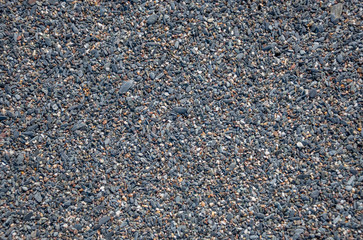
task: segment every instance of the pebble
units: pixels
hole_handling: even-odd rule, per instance
[[[309,92],[309,97],[311,98],[315,98],[317,95],[317,90],[315,89],[311,89]]]
[[[58,105],[57,104],[53,104],[52,107],[54,111],[58,110]]]
[[[37,202],[40,203],[42,202],[43,198],[39,192],[35,194],[34,197]]]
[[[337,19],[339,19],[341,16],[343,9],[343,3],[338,3],[334,5],[331,8],[331,15],[332,15]]]
[[[133,80],[129,80],[129,81],[124,82],[120,88],[119,93],[119,94],[123,94],[127,92],[128,92],[128,90],[132,88],[134,84],[134,81]]]
[[[72,127],[71,131],[72,129],[72,131],[81,130],[85,130],[87,128],[87,124],[83,123],[84,122],[80,122],[76,124]]]
[[[304,146],[304,144],[300,142],[298,142],[297,145],[298,148],[303,148]]]
[[[30,212],[26,214],[23,218],[24,221],[30,221],[32,216],[33,216],[33,212]]]
[[[314,191],[309,195],[313,198],[316,198],[320,195],[320,191],[318,190],[316,190]]]
[[[356,177],[354,175],[352,176],[351,176],[346,184],[348,186],[352,186],[354,182]]]
[[[101,225],[102,225],[108,222],[111,218],[112,217],[106,216],[104,217],[103,217],[100,219],[98,224]]]
[[[152,25],[156,23],[158,19],[158,15],[154,14],[152,14],[152,15],[148,17],[147,22],[146,20],[147,25]]]
[[[0,237],[18,239],[236,239],[360,239],[360,228],[362,170],[361,143],[362,136],[361,115],[362,69],[360,65],[361,41],[361,15],[356,1],[221,1],[214,3],[199,0],[181,1],[34,1],[10,1],[3,1],[0,13],[0,194]]]
[[[344,61],[342,54],[339,54],[336,59],[338,63],[342,64]]]
[[[179,114],[187,114],[188,110],[187,108],[181,107],[174,107],[173,111],[174,109],[174,113],[175,112]]]

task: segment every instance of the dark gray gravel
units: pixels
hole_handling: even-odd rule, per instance
[[[115,1],[11,0],[0,3],[0,239],[354,239],[362,235],[363,204],[362,97],[362,1],[200,1],[153,1],[147,0]]]

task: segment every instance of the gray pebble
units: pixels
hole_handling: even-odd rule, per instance
[[[336,4],[332,6],[331,7],[331,16],[332,14],[335,18],[339,19],[342,13],[343,7],[343,3],[339,3],[337,4]]]
[[[147,24],[148,25],[152,25],[156,23],[158,19],[158,15],[154,14],[150,16],[149,16],[146,22]]]
[[[80,130],[86,130],[87,126],[88,125],[82,122],[79,123],[75,124],[72,128],[71,130],[73,131]]]
[[[346,184],[348,186],[352,186],[353,185],[356,178],[354,175],[353,176],[352,175]]]
[[[317,90],[315,89],[310,89],[309,93],[309,97],[311,98],[315,98],[317,95]]]
[[[240,60],[244,58],[244,54],[243,53],[239,53],[236,57],[239,61]]]
[[[172,110],[175,112],[179,114],[187,114],[188,113],[188,109],[184,107],[176,107]]]
[[[298,228],[300,229],[296,229],[295,232],[296,235],[300,235],[304,233],[306,231],[304,229]]]
[[[35,194],[34,197],[37,202],[40,203],[42,202],[43,198],[39,192]]]
[[[23,218],[24,221],[30,221],[33,215],[33,212],[30,212],[26,214]]]
[[[101,225],[102,225],[108,222],[111,218],[110,216],[105,216],[100,219],[98,224]]]
[[[54,111],[58,110],[58,105],[57,104],[53,104],[52,107]]]
[[[339,54],[336,59],[338,63],[342,64],[343,62],[344,64],[344,59],[342,55],[343,54]]]
[[[154,78],[156,77],[154,72],[151,72],[150,75],[149,75],[152,80],[156,79]]]
[[[133,80],[129,80],[129,81],[124,82],[120,88],[119,93],[119,94],[123,94],[127,92],[129,89],[133,87],[134,83],[134,81]]]
[[[314,198],[314,199],[318,197],[320,195],[320,191],[318,190],[314,190],[316,191],[311,192],[310,196],[312,197],[310,198]]]

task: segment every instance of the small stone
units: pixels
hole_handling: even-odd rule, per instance
[[[32,216],[33,216],[33,212],[30,212],[24,216],[23,219],[25,221],[30,221]]]
[[[239,53],[236,57],[239,61],[240,60],[244,58],[244,54],[243,53]]]
[[[341,220],[340,216],[338,216],[333,220],[333,224],[336,224],[341,221]]]
[[[340,3],[333,5],[331,8],[331,15],[335,17],[337,19],[339,19],[342,13],[343,8],[343,4],[341,3]]]
[[[58,0],[48,0],[48,2],[49,4],[54,5],[58,3]]]
[[[34,135],[36,134],[32,131],[25,131],[27,132],[23,132],[22,135],[32,137],[36,136]]]
[[[101,228],[101,225],[97,224],[93,227],[93,231],[96,231]]]
[[[64,208],[67,208],[71,206],[72,204],[72,202],[70,201],[66,201],[63,205]]]
[[[236,27],[238,26],[234,27],[233,32],[234,36],[239,37],[240,35],[240,33],[238,27]]]
[[[305,230],[300,228],[295,230],[295,235],[300,235],[305,232]]]
[[[79,231],[83,228],[82,225],[78,224],[74,224],[76,225],[73,225],[73,228]]]
[[[120,88],[119,93],[119,94],[123,94],[127,92],[132,86],[133,88],[134,82],[133,80],[129,80],[129,81],[124,82]]]
[[[152,25],[157,22],[158,18],[158,15],[154,14],[152,15],[148,18],[146,22],[148,26],[149,25]]]
[[[35,239],[37,235],[37,232],[39,231],[35,230],[33,231],[32,231],[30,235],[32,239]]]
[[[71,27],[72,29],[72,30],[75,34],[79,34],[79,31],[77,27],[76,27],[73,23]]]
[[[358,171],[356,169],[352,168],[351,167],[350,171],[353,175],[357,175],[358,173]]]
[[[271,44],[269,45],[268,45],[264,47],[262,47],[263,52],[264,51],[268,51],[272,49],[273,47],[273,45]]]
[[[351,145],[349,144],[346,146],[347,150],[352,151],[354,150],[354,147]]]
[[[20,134],[16,129],[13,133],[13,138],[16,139],[20,136]]]
[[[110,66],[111,68],[111,63],[106,63],[104,66],[105,69],[108,73],[111,69]]]
[[[316,32],[319,33],[325,32],[324,31],[324,26],[321,24],[319,24],[316,28]]]
[[[29,0],[28,3],[28,4],[33,5],[36,3],[36,0]]]
[[[24,154],[19,154],[17,158],[16,164],[17,163],[18,165],[22,165],[24,160]]]
[[[311,89],[309,92],[309,97],[311,98],[315,98],[317,95],[317,90],[315,89]]]
[[[54,111],[58,110],[58,105],[57,104],[53,104],[52,107]]]
[[[338,63],[342,64],[343,62],[344,64],[344,59],[342,55],[343,54],[339,54],[336,59]]]
[[[50,47],[52,46],[52,42],[50,38],[46,38],[45,36],[44,40],[46,45]]]
[[[39,192],[34,195],[35,200],[39,203],[41,203],[43,199],[40,193]]]
[[[320,191],[318,190],[314,190],[316,191],[311,192],[310,196],[312,197],[310,198],[314,198],[314,199],[318,197],[320,195]]]
[[[187,108],[181,107],[176,107],[172,110],[175,112],[179,114],[187,114],[188,110]]]
[[[318,229],[318,232],[323,233],[327,232],[326,231],[325,228],[322,227]]]
[[[332,150],[327,153],[331,156],[334,156],[336,153],[336,151],[334,150]]]
[[[297,144],[298,149],[299,148],[303,148],[304,147],[303,143],[299,142]]]
[[[270,181],[271,186],[272,185],[276,185],[277,181],[277,179],[275,177],[274,179]]]
[[[87,124],[86,124],[82,122],[80,123],[78,123],[73,126],[71,130],[73,131],[80,130],[85,130],[87,128]]]
[[[101,225],[102,225],[108,222],[111,218],[109,216],[105,216],[100,219],[98,224]]]
[[[0,121],[5,120],[7,120],[7,117],[2,115],[0,115]]]
[[[156,76],[154,72],[151,72],[149,75],[150,79],[154,80]]]
[[[356,178],[354,175],[352,176],[351,176],[346,185],[348,186],[352,186],[353,185]]]
[[[229,221],[233,219],[233,214],[229,213],[227,213],[226,217],[227,221]]]

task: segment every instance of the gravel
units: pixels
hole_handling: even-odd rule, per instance
[[[362,1],[156,1],[144,0],[122,1],[58,1],[11,1],[0,1],[0,239],[359,239],[362,235],[363,183],[362,124]]]

